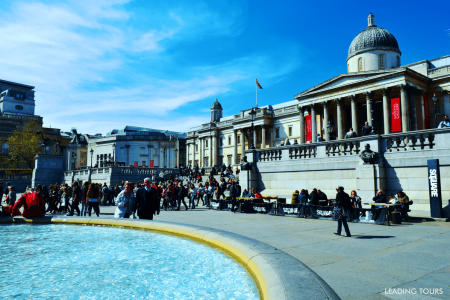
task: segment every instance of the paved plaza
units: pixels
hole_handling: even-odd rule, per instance
[[[353,237],[334,236],[337,223],[333,221],[273,216],[269,215],[234,213],[227,211],[206,210],[201,205],[198,209],[186,211],[163,211],[155,220],[200,226],[223,230],[249,237],[271,245],[291,255],[305,264],[318,274],[343,299],[450,299],[450,260],[448,256],[450,245],[450,223],[440,222],[424,222],[420,220],[393,226],[351,223],[350,228]],[[402,289],[416,289],[417,295],[400,295],[389,293],[389,288]],[[442,288],[443,294],[425,295],[420,293],[420,288],[429,289]],[[112,217],[115,207],[101,206],[101,217]]]

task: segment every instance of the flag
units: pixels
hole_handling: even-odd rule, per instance
[[[259,83],[257,79],[256,80],[256,85],[261,89],[263,89]]]

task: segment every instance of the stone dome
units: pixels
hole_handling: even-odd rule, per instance
[[[218,109],[222,110],[222,106],[221,105],[218,101],[217,98],[216,100],[213,104],[211,108],[212,109]]]
[[[374,23],[374,16],[371,12],[368,18],[368,27],[357,35],[352,42],[349,48],[347,60],[354,56],[363,52],[371,51],[376,50],[390,50],[398,53],[401,55],[399,48],[398,43],[394,36],[388,31],[382,28],[377,27]]]

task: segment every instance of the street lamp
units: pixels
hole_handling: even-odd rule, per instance
[[[251,122],[252,120],[251,129],[251,145],[250,149],[254,150],[255,148],[254,141],[255,143],[253,136],[254,138],[254,123],[253,123],[255,119],[257,113],[256,112],[254,108],[252,106],[252,110],[249,112],[250,118]]]
[[[91,156],[91,169],[92,167],[93,156],[94,150],[93,149],[90,150]]]
[[[327,130],[329,134],[329,138],[332,139],[331,137],[332,137],[333,132],[336,127],[335,125],[331,124],[331,121],[329,121],[327,127],[326,125],[326,130]],[[313,139],[315,138],[314,136]]]
[[[114,142],[112,146],[113,150],[113,160],[112,158],[114,164],[115,162],[115,153],[116,143]]]
[[[438,99],[435,95],[434,93],[434,97],[433,95],[432,99],[434,106],[434,110],[435,124],[435,128],[437,128],[438,127],[437,122],[437,114],[436,105],[438,101]]]

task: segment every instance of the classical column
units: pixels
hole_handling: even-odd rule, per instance
[[[217,165],[217,153],[218,149],[217,148],[217,138],[216,133],[215,131],[213,137],[212,154],[212,159],[213,165]]]
[[[237,138],[237,129],[234,129],[233,132],[233,139],[234,143],[233,148],[233,160],[234,164],[238,164],[237,159],[237,149],[238,145]]]
[[[400,88],[401,104],[402,127],[402,132],[407,132],[409,131],[408,112],[408,99],[407,95],[408,85],[402,84],[397,86]]]
[[[196,142],[194,137],[193,142],[193,153],[192,168],[196,167],[195,166],[195,160],[196,154],[195,156],[196,148]]]
[[[419,113],[421,114],[421,122],[422,124],[421,129],[424,130],[425,128],[425,118],[424,101],[423,96],[424,92],[425,91],[421,89],[417,89],[416,94],[418,94],[420,97],[421,98],[420,102],[421,106],[420,104],[421,109]]]
[[[344,137],[343,120],[341,108],[342,100],[339,98],[335,99],[334,100],[336,104],[337,110],[338,135],[338,140],[342,140]]]
[[[129,164],[129,151],[130,145],[125,145],[126,151],[126,159],[127,165],[125,166],[129,166],[130,162]]]
[[[265,149],[266,147],[266,139],[265,141],[266,136],[265,129],[266,125],[262,125],[261,128],[262,132],[261,136],[262,134],[262,149]]]
[[[300,135],[299,144],[304,144],[305,142],[305,127],[304,112],[305,108],[301,106],[297,106],[298,110],[299,110],[300,124]]]
[[[410,97],[409,101],[410,113],[410,121],[411,119],[410,127],[411,131],[416,131],[417,129],[417,122],[416,103],[416,96],[415,98],[416,92],[416,88],[413,88],[409,89],[410,93]]]
[[[200,138],[198,140],[198,149],[199,147],[198,153],[199,151],[198,166],[201,168],[203,165],[203,156],[204,152],[203,149],[203,140],[204,139]]]
[[[327,128],[329,121],[328,109],[329,105],[328,101],[324,101],[322,102],[323,108],[324,126],[325,140],[325,141],[329,141],[330,140],[329,133]]]
[[[317,139],[316,138],[317,133],[316,124],[316,117],[315,106],[314,104],[310,106],[311,117],[312,133],[312,141],[313,143],[316,142]]]
[[[373,126],[372,121],[373,117],[372,112],[372,92],[368,91],[370,92],[366,92],[362,93],[366,96],[366,105],[367,119],[366,121],[370,124],[368,125]]]
[[[359,134],[359,131],[357,121],[357,102],[358,96],[356,95],[350,95],[349,97],[351,101],[351,115],[352,125],[353,131],[357,134]]]
[[[243,158],[245,149],[245,129],[242,128],[241,131],[241,158]]]
[[[388,88],[382,88],[381,90],[383,97],[383,118],[384,130],[384,134],[389,134],[390,132],[390,127],[389,116],[390,116],[389,101],[388,96],[390,92],[390,89]]]
[[[186,159],[185,166],[187,167],[189,164],[190,147],[190,144],[188,143],[186,143]]]

